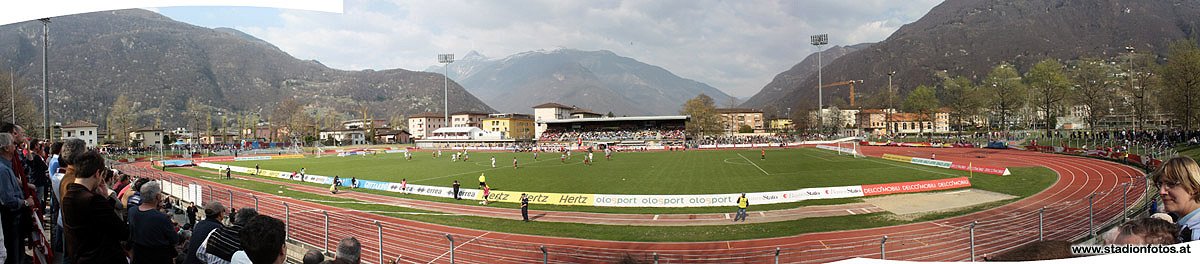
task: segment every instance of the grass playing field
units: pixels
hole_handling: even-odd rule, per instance
[[[430,151],[415,152],[412,160],[405,160],[402,154],[384,154],[346,157],[328,156],[317,158],[230,162],[221,163],[252,168],[257,164],[263,169],[282,171],[298,171],[303,167],[310,174],[395,182],[405,178],[412,184],[449,186],[456,179],[466,187],[473,187],[481,173],[486,174],[488,183],[495,189],[538,192],[617,194],[705,194],[791,190],[809,187],[823,187],[925,180],[966,176],[967,172],[914,165],[872,158],[856,158],[831,151],[811,148],[766,150],[766,159],[761,159],[759,150],[722,150],[671,152],[637,152],[615,153],[612,160],[605,160],[602,152],[597,152],[592,166],[583,165],[584,152],[574,152],[571,158],[561,163],[559,153],[541,153],[536,161],[531,153],[489,152],[469,152],[469,161],[451,162],[451,151],[443,151],[441,158],[433,158]],[[516,157],[519,167],[515,170],[511,164]],[[496,160],[496,169],[490,165],[493,155]]]

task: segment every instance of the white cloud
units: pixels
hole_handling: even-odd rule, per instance
[[[586,50],[607,50],[667,69],[680,76],[704,82],[736,96],[748,96],[757,92],[777,74],[789,68],[815,50],[807,41],[810,34],[829,33],[831,44],[842,45],[881,41],[904,24],[914,22],[941,0],[894,1],[889,0],[749,1],[695,0],[671,1],[552,1],[548,0],[506,1],[469,0],[413,1],[368,1],[346,0],[344,14],[282,10],[277,25],[237,28],[272,43],[300,59],[315,59],[334,68],[353,70],[398,68],[421,70],[436,63],[436,54],[449,52],[462,55],[472,49],[491,57],[501,57],[524,51],[562,47]]]

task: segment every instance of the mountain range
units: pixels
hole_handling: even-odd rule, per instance
[[[952,76],[957,75],[979,80],[999,63],[1012,63],[1023,73],[1036,62],[1047,58],[1067,60],[1085,57],[1110,58],[1126,51],[1125,47],[1132,46],[1139,53],[1149,53],[1161,58],[1165,54],[1169,42],[1196,36],[1200,19],[1200,1],[1180,0],[1156,0],[1134,1],[1110,0],[959,0],[943,2],[915,22],[902,26],[885,40],[839,57],[823,68],[825,83],[846,80],[866,80],[855,88],[860,95],[873,93],[887,87],[888,72],[895,71],[894,85],[902,95],[921,84],[940,85],[939,71]],[[780,74],[756,96],[744,103],[742,107],[793,107],[816,108],[816,93],[817,77],[810,71],[800,71],[794,68]],[[846,90],[825,91],[825,101],[848,96]]]
[[[531,106],[549,102],[578,106],[600,113],[612,112],[617,115],[674,115],[679,113],[684,102],[700,94],[706,94],[719,103],[730,101],[732,97],[715,88],[700,82],[680,77],[662,68],[644,63],[606,50],[588,51],[569,49],[524,52],[498,59],[491,59],[474,51],[449,65],[448,75],[461,83],[466,89],[489,105],[503,112],[532,113]],[[440,66],[431,66],[425,71],[441,73],[447,69]]]
[[[329,68],[316,61],[297,59],[269,43],[233,29],[224,28],[210,29],[176,21],[151,11],[133,9],[90,13],[53,18],[50,24],[49,79],[52,119],[65,123],[75,120],[84,120],[103,125],[111,105],[118,96],[125,95],[135,103],[142,112],[140,126],[153,125],[153,118],[161,119],[165,128],[181,126],[184,119],[180,117],[189,99],[195,99],[219,112],[257,112],[268,115],[276,103],[289,98],[310,106],[330,108],[343,113],[357,113],[365,107],[377,118],[431,111],[441,113],[444,81],[442,75],[401,69],[348,71]],[[31,21],[0,26],[0,68],[14,68],[19,78],[31,86],[20,88],[24,93],[40,95],[41,66],[42,46],[42,22]],[[494,111],[452,80],[448,86],[451,111]]]

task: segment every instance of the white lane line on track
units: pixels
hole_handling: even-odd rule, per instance
[[[858,214],[849,209],[844,210],[853,215],[854,215]]]
[[[771,174],[767,172],[758,165],[739,153],[736,154],[741,157],[748,162],[753,165],[766,175],[770,175]]]
[[[491,233],[492,232],[487,232],[483,234],[482,234],[467,241],[461,244],[457,245],[454,246],[455,249],[459,248],[468,244],[474,241],[479,238],[487,235]],[[439,259],[450,253],[452,251],[446,251],[446,252],[434,259],[429,261],[428,263],[433,263],[437,261]]]

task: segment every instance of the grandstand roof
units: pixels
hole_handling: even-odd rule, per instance
[[[572,112],[571,110],[571,114],[587,114],[598,115],[602,115],[602,114],[594,112],[588,109],[579,108],[575,108]]]
[[[551,102],[550,103],[546,103],[534,106],[532,107],[535,108],[556,108],[571,109],[575,109],[575,107],[573,106],[567,106],[562,104]]]
[[[680,120],[684,121],[688,120],[691,116],[635,116],[631,117],[611,117],[589,118],[583,118],[563,119],[539,121],[539,123],[551,124],[556,123],[565,123],[588,122],[606,122],[629,121],[667,121]]]

